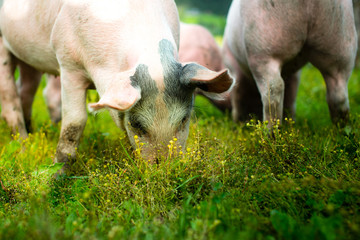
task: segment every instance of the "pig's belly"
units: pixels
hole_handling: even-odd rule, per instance
[[[41,46],[33,43],[35,41],[22,41],[22,44],[11,44],[6,38],[6,36],[3,36],[3,40],[5,45],[12,53],[16,57],[29,65],[42,72],[58,75],[59,73],[59,64],[57,60],[56,56],[54,52],[50,46]]]

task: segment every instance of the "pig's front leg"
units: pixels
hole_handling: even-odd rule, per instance
[[[66,173],[71,167],[71,163],[76,159],[76,149],[79,143],[80,138],[85,126],[87,118],[86,105],[86,89],[85,80],[81,72],[68,72],[62,70],[61,75],[62,79],[61,83],[62,87],[61,91],[62,103],[62,118],[61,131],[55,159],[54,163],[66,163],[59,173],[60,174]]]
[[[268,126],[271,128],[275,120],[282,120],[283,108],[284,97],[285,87],[284,81],[281,76],[280,62],[272,59],[255,59],[254,63],[250,66],[260,93],[263,106],[263,120],[268,122]]]

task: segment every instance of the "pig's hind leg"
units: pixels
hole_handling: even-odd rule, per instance
[[[327,93],[327,101],[332,121],[335,123],[341,123],[342,126],[347,120],[349,116],[348,83],[349,78],[353,69],[355,61],[357,46],[357,40],[355,27],[352,12],[351,3],[349,4],[345,1],[341,1],[338,8],[333,8],[334,13],[330,15],[327,24],[332,23],[331,27],[325,25],[321,25],[309,33],[308,44],[311,49],[309,56],[309,60],[313,65],[319,69],[323,76],[326,83]]]
[[[60,76],[57,76],[48,74],[47,77],[47,82],[46,87],[43,92],[43,95],[45,99],[47,104],[50,117],[53,123],[57,123],[60,122],[61,118],[61,89]]]
[[[32,106],[34,98],[35,95],[41,79],[42,73],[38,71],[32,67],[23,62],[19,60],[19,61],[18,65],[20,70],[19,89],[22,107],[24,115],[25,125],[28,132],[31,132],[31,124]]]
[[[27,137],[27,132],[25,126],[25,124],[21,102],[17,89],[14,78],[14,74],[16,66],[16,59],[4,46],[3,41],[1,36],[0,39],[0,88],[1,110],[1,115],[5,120],[12,130],[14,134],[17,132],[19,133],[21,137]]]
[[[239,70],[236,77],[236,83],[231,93],[232,116],[234,121],[244,121],[249,120],[253,117],[260,119],[262,119],[263,114],[262,110],[262,106],[261,97],[258,89],[253,79],[248,77]]]
[[[310,59],[312,64],[320,70],[324,79],[326,84],[327,94],[327,101],[331,117],[333,123],[338,123],[345,124],[349,117],[348,83],[354,64],[355,58],[352,54],[344,55],[340,49],[344,47],[339,45],[339,51],[333,50],[338,54],[332,54],[330,53],[326,55],[319,51],[313,51]]]
[[[327,101],[330,112],[331,118],[334,123],[338,123],[340,121],[347,121],[349,116],[349,107],[348,92],[347,83],[350,76],[350,72],[343,72],[339,71],[341,72],[336,72],[332,73],[322,72],[326,83],[327,89]]]
[[[342,70],[337,70],[333,69],[332,71],[320,70],[323,76],[326,83],[327,94],[326,96],[331,118],[334,123],[344,123],[348,120],[349,116],[349,110],[348,89],[347,84],[350,76],[350,72]]]
[[[285,86],[284,105],[283,117],[291,118],[295,121],[295,113],[296,111],[295,106],[297,93],[299,85],[300,78],[299,73],[295,73],[290,76],[291,77],[284,78]]]

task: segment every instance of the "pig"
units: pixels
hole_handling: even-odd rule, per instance
[[[195,62],[208,68],[213,71],[219,71],[225,69],[225,67],[222,58],[220,49],[212,35],[205,27],[195,24],[180,23],[180,35],[179,58],[179,62]],[[43,92],[44,97],[46,101],[52,122],[56,123],[61,120],[61,97],[60,90],[61,92],[60,76],[48,75],[46,87]],[[210,101],[223,112],[227,111],[231,111],[231,105],[229,92],[220,97],[224,99],[218,100],[209,98]],[[23,96],[29,94],[22,91]],[[27,120],[25,121],[29,123],[31,121]],[[198,93],[202,94],[200,90]],[[23,104],[23,109],[25,110]]]
[[[61,76],[62,121],[60,135],[54,162],[65,163],[59,174],[68,172],[72,161],[76,159],[76,149],[87,120],[86,101],[86,89],[94,85],[100,97],[99,102],[89,105],[93,110],[108,109],[115,123],[126,131],[132,145],[136,148],[135,138],[145,144],[141,150],[142,156],[151,162],[156,161],[159,154],[166,154],[167,144],[172,138],[178,138],[177,145],[184,147],[186,142],[195,89],[199,88],[206,92],[217,94],[227,91],[232,87],[233,81],[226,69],[216,72],[194,63],[179,63],[178,58],[179,34],[179,18],[174,0],[154,0],[150,1],[134,0],[54,0],[50,1],[38,0],[5,0],[0,12],[0,22],[1,38],[0,55],[2,62],[0,73],[0,92],[2,107],[2,113],[9,125],[18,130],[21,135],[27,137],[22,109],[13,78],[13,70],[16,63],[21,68],[31,68],[32,77],[42,72]]]
[[[268,126],[272,128],[273,120],[280,120],[285,116],[295,116],[295,102],[298,85],[298,71],[308,62],[312,63],[322,74],[326,83],[327,91],[327,101],[332,121],[336,123],[347,119],[349,114],[349,107],[347,83],[354,66],[355,55],[357,48],[357,37],[354,22],[352,0],[337,1],[333,0],[295,0],[291,1],[277,0],[234,0],[229,11],[224,36],[224,45],[223,54],[226,67],[233,64],[230,68],[236,78],[236,84],[231,94],[233,109],[233,118],[236,122],[248,119],[250,114],[255,114],[258,118],[268,122]]]
[[[179,58],[179,62],[195,62],[213,71],[219,71],[225,69],[221,54],[220,49],[211,33],[204,27],[196,24],[180,23],[180,35]],[[61,109],[60,78],[53,75],[48,75],[46,88],[44,89],[43,94],[46,100],[49,112],[52,122],[56,123],[61,120]],[[222,111],[231,111],[231,105],[229,92],[225,93],[220,100],[209,98],[209,99],[214,105]],[[203,93],[198,90],[199,95]],[[24,96],[29,94],[23,92]],[[28,124],[31,121],[27,120]]]
[[[219,71],[225,68],[223,63],[221,54],[220,49],[211,33],[204,27],[200,25],[195,24],[191,24],[180,22],[180,38],[179,57],[180,61],[185,62],[196,62],[214,71]]]
[[[225,69],[220,49],[211,33],[204,27],[196,24],[180,23],[180,37],[179,58],[180,62],[195,62],[210,69],[214,71],[219,71]],[[212,103],[223,112],[227,111],[231,112],[231,105],[229,92],[226,92],[221,99],[217,99],[209,98]],[[203,92],[198,91],[199,95]]]

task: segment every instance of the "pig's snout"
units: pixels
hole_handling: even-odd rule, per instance
[[[158,164],[161,162],[172,158],[178,156],[183,147],[178,142],[176,138],[173,139],[164,143],[160,143],[156,144],[145,143],[141,146],[137,148],[136,149],[135,151],[137,155],[146,161],[151,164]]]

